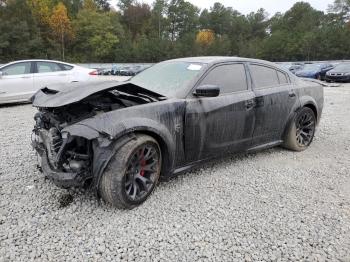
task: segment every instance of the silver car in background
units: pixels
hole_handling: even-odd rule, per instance
[[[57,84],[62,84],[74,82],[79,82],[88,80],[93,77],[96,77],[97,73],[95,70],[59,61],[45,60],[22,60],[13,62],[0,66],[0,104],[4,104],[18,102],[24,102],[28,101],[30,97],[40,89],[48,85]]]

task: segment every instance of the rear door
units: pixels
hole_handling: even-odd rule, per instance
[[[250,88],[250,84],[247,79],[245,65],[241,63],[218,64],[207,73],[197,86],[204,85],[216,85],[220,87],[220,95],[217,97],[207,97],[199,98],[191,96],[187,99],[186,113],[185,118],[185,149],[187,162],[191,162],[246,149],[250,144],[254,127],[254,122],[255,118],[254,111],[254,94]]]
[[[253,137],[252,146],[256,146],[281,140],[284,129],[288,119],[293,110],[295,104],[298,103],[298,98],[288,75],[284,72],[276,68],[261,64],[250,63],[249,68],[253,83],[253,87],[256,98],[256,122]]]
[[[36,64],[36,70],[34,76],[34,86],[38,89],[40,89],[49,85],[63,83],[68,83],[70,80],[70,75],[69,71],[65,70],[59,63],[44,61],[37,61]]]
[[[0,71],[2,72],[2,77],[0,77],[0,102],[4,103],[28,100],[36,91],[34,87],[33,78],[33,63],[29,61],[27,62],[21,62],[12,64],[2,68]]]

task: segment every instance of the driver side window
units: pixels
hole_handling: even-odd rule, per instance
[[[243,64],[228,64],[224,65],[220,65],[211,70],[205,77],[202,81],[200,85],[215,85],[220,87],[220,94],[227,94],[235,92],[243,91],[248,89],[246,75],[245,68]]]
[[[13,64],[1,69],[2,72],[4,76],[16,75],[29,74],[31,73],[31,62],[23,62],[19,63]]]

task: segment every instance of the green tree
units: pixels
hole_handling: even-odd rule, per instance
[[[73,50],[74,52],[74,59],[83,62],[99,61],[108,62],[112,62],[114,58],[113,52],[117,47],[120,38],[119,36],[123,34],[121,26],[119,22],[118,14],[110,12],[105,13],[101,13],[96,10],[86,9],[82,9],[78,14],[76,19],[74,22],[74,27],[76,34],[76,39]]]
[[[4,4],[0,4],[0,62],[6,62],[13,60],[37,57],[45,57],[42,40],[39,33],[37,22],[31,14],[31,10],[26,1],[20,0],[9,0]]]

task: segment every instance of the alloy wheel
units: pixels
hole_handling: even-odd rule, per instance
[[[314,115],[309,112],[303,112],[298,118],[296,122],[296,137],[297,143],[301,146],[305,147],[309,145],[312,141],[315,130],[315,123],[316,123]]]
[[[128,161],[125,179],[125,190],[127,197],[133,201],[137,201],[148,195],[148,194],[152,189],[155,183],[157,178],[157,174],[160,168],[160,154],[157,146],[151,143],[147,143],[140,146],[134,151]]]

